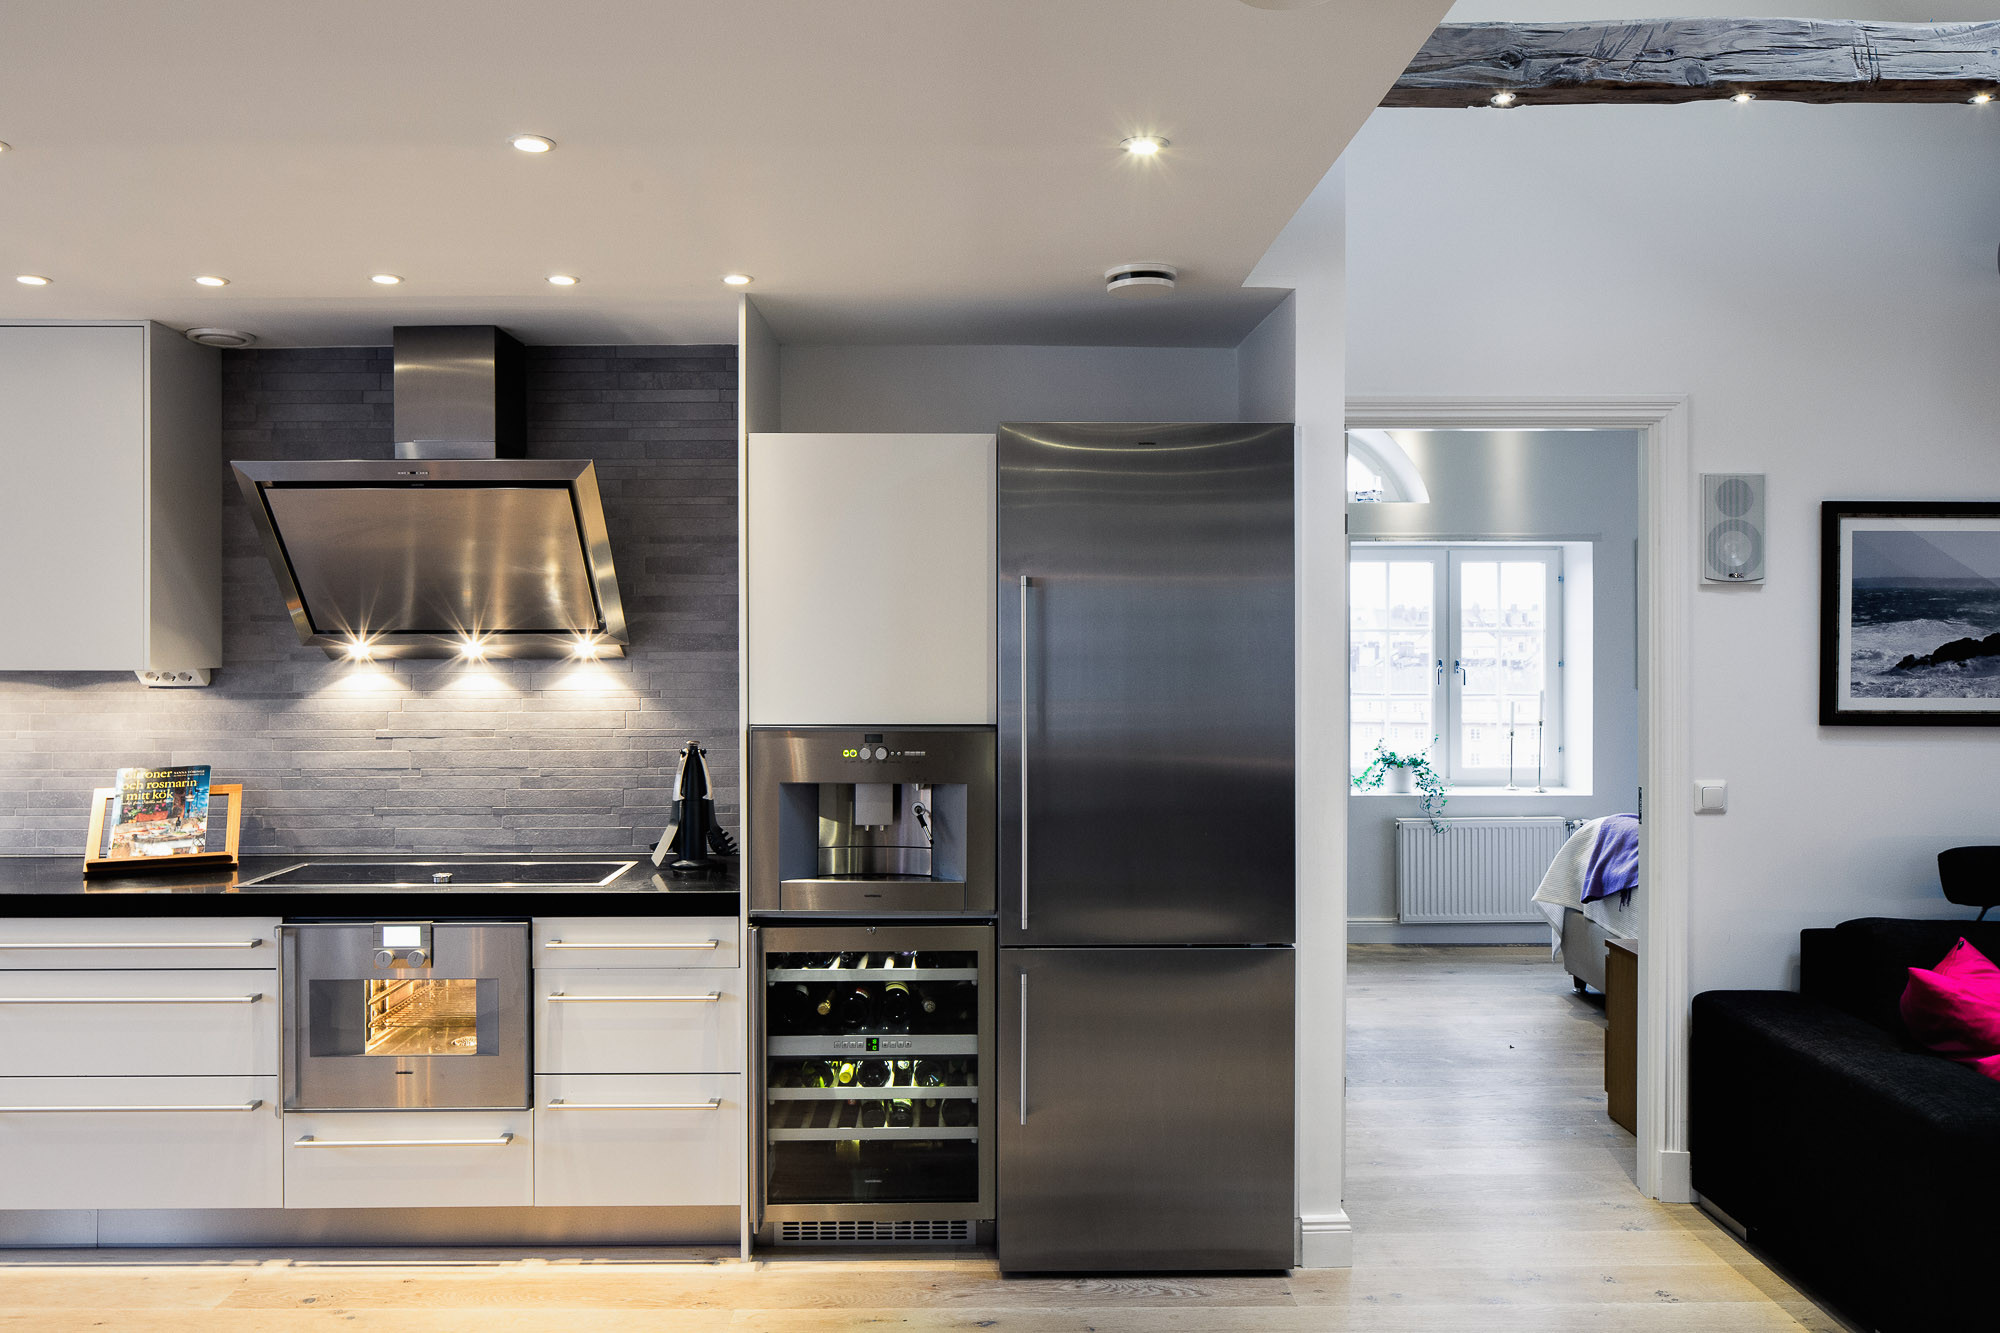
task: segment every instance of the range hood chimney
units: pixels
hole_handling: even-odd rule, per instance
[[[531,460],[526,457],[524,348],[494,326],[419,326],[394,329],[394,459],[323,462],[239,462],[233,465],[302,643],[322,647],[330,657],[590,658],[623,656],[627,635],[593,464],[586,460]]]

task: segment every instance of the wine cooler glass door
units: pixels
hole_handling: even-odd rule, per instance
[[[991,983],[994,939],[987,927],[858,927],[759,928],[760,983],[762,990],[761,1198],[765,1220],[912,1219],[986,1219],[992,1217]]]

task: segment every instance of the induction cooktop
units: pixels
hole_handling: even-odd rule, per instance
[[[306,861],[242,883],[240,887],[300,891],[363,888],[446,890],[490,890],[604,887],[637,864],[636,860],[414,860],[410,861]]]

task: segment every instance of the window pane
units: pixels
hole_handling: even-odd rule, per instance
[[[1401,753],[1427,750],[1438,731],[1434,705],[1436,646],[1435,565],[1429,560],[1357,560],[1350,564],[1351,765],[1357,773],[1371,760],[1378,741]]]
[[[1458,567],[1459,619],[1464,676],[1459,683],[1460,726],[1454,768],[1463,775],[1478,770],[1485,780],[1511,771],[1517,779],[1534,775],[1543,740],[1541,725],[1554,655],[1550,644],[1549,565],[1545,558],[1461,560]]]
[[[1460,585],[1461,623],[1464,628],[1496,628],[1500,625],[1499,567],[1496,562],[1465,561],[1460,564]]]
[[[1388,567],[1383,561],[1353,562],[1350,567],[1350,604],[1351,628],[1357,631],[1388,628],[1389,618],[1387,585]]]

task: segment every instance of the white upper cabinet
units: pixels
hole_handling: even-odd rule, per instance
[[[161,326],[144,322],[0,323],[0,552],[10,574],[0,584],[0,669],[197,673],[220,664],[220,512],[222,491],[219,356]]]
[[[988,434],[752,434],[748,438],[745,563],[748,720],[754,726],[988,724],[995,722],[995,436]]]

